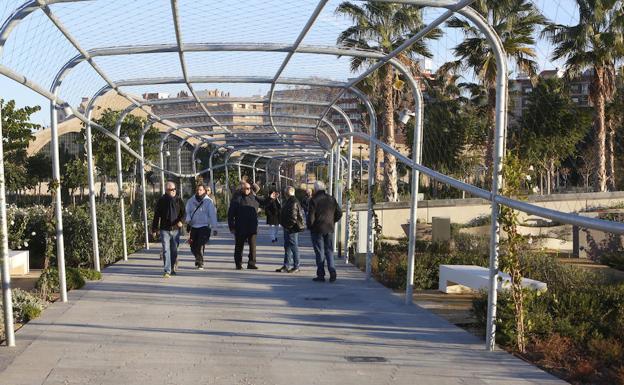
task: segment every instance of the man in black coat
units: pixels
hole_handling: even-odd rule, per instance
[[[234,258],[237,270],[242,270],[242,254],[245,242],[249,245],[248,269],[257,269],[256,262],[256,240],[258,224],[258,210],[261,204],[267,202],[265,198],[259,197],[252,193],[250,184],[244,181],[241,185],[241,191],[232,200],[228,212],[228,224],[230,231],[235,237],[235,245]],[[273,192],[270,197],[275,198],[277,193]]]
[[[267,223],[269,226],[269,233],[271,238],[271,242],[273,243],[278,241],[277,237],[279,228],[280,220],[279,222],[281,206],[279,201],[278,201],[277,197],[273,197],[273,193],[271,196],[266,202],[264,206],[265,214],[266,212]]]
[[[168,278],[171,274],[175,275],[176,271],[177,253],[180,240],[180,233],[185,215],[185,207],[180,197],[176,195],[176,187],[174,182],[167,182],[165,187],[166,191],[159,199],[156,205],[152,225],[152,233],[155,238],[159,230],[165,264],[164,269],[164,277]]]
[[[275,271],[282,272],[294,273],[299,272],[299,262],[298,239],[299,233],[304,230],[304,214],[301,205],[295,195],[295,190],[293,186],[286,188],[286,199],[280,213],[280,223],[283,227],[284,239],[284,259],[283,266]],[[292,268],[289,267],[292,260]]]
[[[315,192],[309,203],[307,222],[307,226],[311,232],[312,243],[316,258],[317,270],[317,276],[312,280],[316,282],[325,282],[325,261],[327,261],[327,266],[330,276],[330,282],[336,281],[336,273],[333,252],[334,223],[341,219],[342,213],[341,209],[334,198],[326,193],[325,188],[325,184],[321,181],[315,181]]]

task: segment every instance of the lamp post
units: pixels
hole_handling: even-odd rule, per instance
[[[362,193],[362,189],[363,189],[362,185],[363,175],[363,171],[362,154],[363,146],[360,144],[358,147],[359,151],[360,167],[360,193]]]

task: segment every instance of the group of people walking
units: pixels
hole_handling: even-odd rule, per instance
[[[310,232],[317,265],[316,277],[312,280],[324,283],[327,268],[330,282],[334,282],[337,277],[333,252],[334,224],[342,217],[342,211],[334,198],[326,192],[324,182],[316,181],[313,194],[309,189],[303,203],[295,197],[295,187],[289,186],[284,190],[285,196],[280,202],[280,193],[274,188],[270,189],[267,197],[258,195],[259,187],[244,180],[232,197],[228,211],[228,228],[234,236],[234,260],[237,271],[243,269],[243,252],[246,242],[248,246],[247,269],[258,269],[256,262],[256,241],[258,230],[258,214],[261,207],[266,213],[272,243],[278,242],[278,231],[280,224],[283,229],[284,241],[284,254],[283,265],[275,271],[287,273],[298,273],[300,268],[299,249],[299,234],[307,228]],[[210,195],[209,189],[201,184],[196,186],[196,194],[184,204],[176,193],[176,185],[172,182],[167,182],[165,192],[159,199],[156,205],[152,225],[154,236],[159,232],[162,245],[162,251],[164,262],[164,278],[176,274],[177,254],[182,229],[186,226],[189,233],[189,241],[197,269],[203,269],[204,261],[204,248],[212,235],[216,235],[217,221],[216,207]]]

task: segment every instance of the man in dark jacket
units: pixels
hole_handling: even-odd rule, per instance
[[[278,241],[277,237],[279,228],[280,220],[280,213],[281,207],[280,203],[276,197],[270,197],[264,206],[265,214],[266,212],[267,223],[269,226],[269,233],[271,238],[271,242],[273,243]],[[273,194],[270,195],[273,196]]]
[[[298,238],[299,232],[302,232],[304,228],[304,215],[301,205],[295,195],[295,191],[294,187],[288,187],[286,191],[286,199],[280,213],[280,223],[283,227],[284,239],[284,261],[282,267],[275,271],[293,273],[299,272],[299,263]],[[289,267],[292,260],[292,268]]]
[[[160,235],[165,263],[164,270],[164,277],[167,278],[172,274],[176,274],[175,268],[177,260],[177,253],[180,240],[180,231],[183,226],[183,221],[185,214],[185,206],[179,196],[176,196],[176,185],[172,182],[166,182],[166,192],[159,199],[156,205],[152,225],[152,232],[155,238],[158,231],[160,231]]]
[[[317,268],[317,277],[312,280],[318,282],[325,282],[325,261],[327,261],[327,265],[330,276],[330,282],[336,281],[336,272],[333,253],[333,241],[334,223],[341,219],[342,214],[341,209],[334,198],[325,192],[325,184],[321,181],[315,181],[315,192],[309,203],[307,222],[307,227],[310,228],[313,247],[315,252]]]
[[[258,210],[261,204],[265,203],[266,199],[257,196],[251,192],[251,187],[249,183],[245,182],[241,184],[241,193],[236,195],[232,200],[228,212],[228,224],[230,231],[235,237],[235,244],[234,257],[237,271],[242,269],[242,254],[245,242],[248,242],[249,250],[248,269],[257,269],[256,262],[256,241],[258,222]],[[273,192],[270,196],[275,197],[277,193]]]

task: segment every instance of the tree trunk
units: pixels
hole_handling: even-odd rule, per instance
[[[376,183],[381,183],[383,180],[383,174],[382,161],[384,156],[384,152],[382,148],[377,146],[376,148],[375,165],[375,179]]]
[[[605,112],[605,97],[604,93],[605,69],[601,67],[594,68],[595,72],[591,88],[593,93],[592,98],[595,108],[594,123],[596,147],[596,188],[598,192],[603,192],[607,191],[606,151],[606,135]]]
[[[383,102],[384,108],[383,112],[384,126],[384,142],[390,146],[395,147],[394,107],[393,90],[394,72],[390,65],[386,65],[386,72],[383,84]],[[385,151],[384,158],[384,176],[385,178],[384,189],[386,201],[390,202],[394,202],[398,201],[397,173],[395,156]]]
[[[608,186],[609,190],[614,191],[616,190],[615,158],[614,150],[615,132],[613,121],[609,119],[608,126],[608,135],[607,158],[607,164]]]

